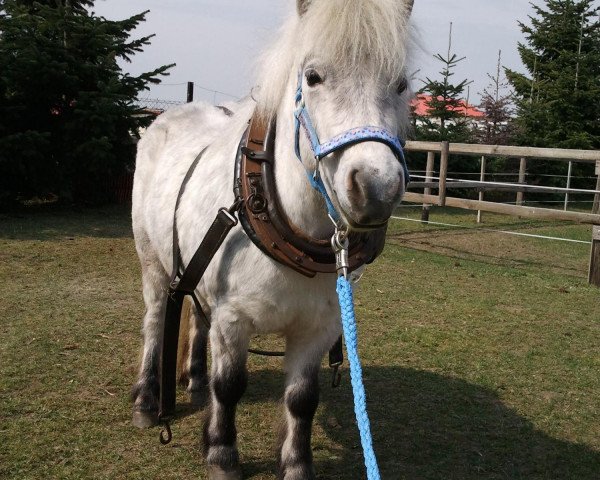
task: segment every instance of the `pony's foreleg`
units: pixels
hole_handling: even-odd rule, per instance
[[[312,421],[319,403],[319,393],[318,374],[321,360],[329,342],[325,337],[321,342],[314,339],[288,337],[286,344],[286,369],[287,377],[284,397],[285,423],[281,433],[281,444],[279,460],[279,480],[310,480],[315,479],[312,455],[311,442]]]
[[[166,304],[166,293],[169,281],[168,276],[158,261],[152,261],[140,255],[142,266],[143,295],[146,308],[143,324],[143,332],[144,344],[142,361],[137,382],[132,389],[133,411],[133,424],[139,428],[146,428],[158,424],[158,404],[160,387],[158,375]]]
[[[203,435],[204,451],[208,468],[209,480],[238,480],[242,478],[236,441],[235,413],[237,404],[245,391],[247,384],[247,374],[246,365],[249,336],[241,321],[236,320],[234,313],[222,307],[212,313],[212,323],[210,331],[211,353],[212,358],[210,388],[210,404],[205,421]]]

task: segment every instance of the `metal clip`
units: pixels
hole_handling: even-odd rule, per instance
[[[317,183],[320,178],[319,158],[316,155],[315,157],[315,169],[313,173],[313,181]]]
[[[348,251],[349,243],[347,235],[347,232],[337,229],[332,237],[331,243],[336,259],[336,270],[339,276],[343,276],[347,279],[349,266],[349,258]]]

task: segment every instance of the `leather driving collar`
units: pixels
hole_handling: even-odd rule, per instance
[[[274,176],[276,123],[274,118],[267,127],[254,116],[240,142],[236,158],[234,188],[235,197],[243,200],[239,213],[240,222],[250,239],[265,253],[277,261],[308,277],[313,277],[318,273],[336,273],[336,261],[329,239],[318,239],[310,237],[292,224],[280,207]],[[349,238],[349,262],[351,271],[366,263],[370,263],[383,251],[387,226],[368,232],[352,233]]]

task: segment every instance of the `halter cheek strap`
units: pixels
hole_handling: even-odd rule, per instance
[[[316,162],[316,167],[313,173],[307,171],[307,175],[311,184],[323,197],[326,203],[329,215],[337,224],[340,219],[338,212],[336,211],[320,176],[319,167],[319,161],[334,152],[364,142],[378,142],[387,145],[393,152],[402,166],[404,174],[405,186],[410,181],[410,177],[403,150],[405,143],[386,129],[381,127],[372,126],[356,127],[342,133],[323,143],[319,139],[305,104],[302,91],[302,73],[300,73],[295,99],[297,108],[294,113],[295,121],[295,152],[298,159],[302,164],[300,149],[300,132],[301,126],[308,140]]]
[[[299,82],[299,86],[296,95],[296,102],[297,108],[294,113],[295,121],[295,152],[299,162],[303,164],[300,152],[300,125],[304,125],[304,130],[311,145],[311,148],[315,157],[316,167],[313,173],[306,169],[307,177],[312,187],[321,194],[326,204],[328,214],[333,221],[338,225],[341,220],[340,216],[334,206],[332,201],[327,192],[319,171],[319,162],[322,157],[318,155],[320,148],[319,140],[303,100],[301,87],[302,85],[302,78],[300,75]]]

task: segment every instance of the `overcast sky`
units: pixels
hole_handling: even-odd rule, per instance
[[[144,94],[152,98],[184,100],[186,93],[185,81],[194,81],[196,86],[196,99],[223,101],[229,98],[225,95],[204,91],[202,87],[240,97],[244,96],[253,84],[253,67],[256,54],[271,37],[286,16],[294,10],[295,0],[153,0],[97,0],[94,11],[110,19],[121,19],[145,10],[150,10],[146,22],[135,31],[137,36],[156,33],[152,43],[125,68],[135,74],[169,62],[177,64],[161,85]],[[502,49],[502,64],[519,71],[523,68],[516,50],[522,35],[517,22],[521,20],[527,23],[532,10],[528,0],[416,0],[413,15],[413,21],[420,35],[423,50],[415,53],[415,69],[420,69],[417,78],[436,76],[442,64],[432,59],[433,54],[447,52],[449,24],[453,22],[453,52],[466,57],[455,71],[455,80],[470,79],[474,82],[470,87],[471,103],[478,103],[479,95],[488,83],[486,74],[495,71],[498,51]],[[534,0],[538,5],[543,0]],[[417,82],[416,89],[423,84]]]

